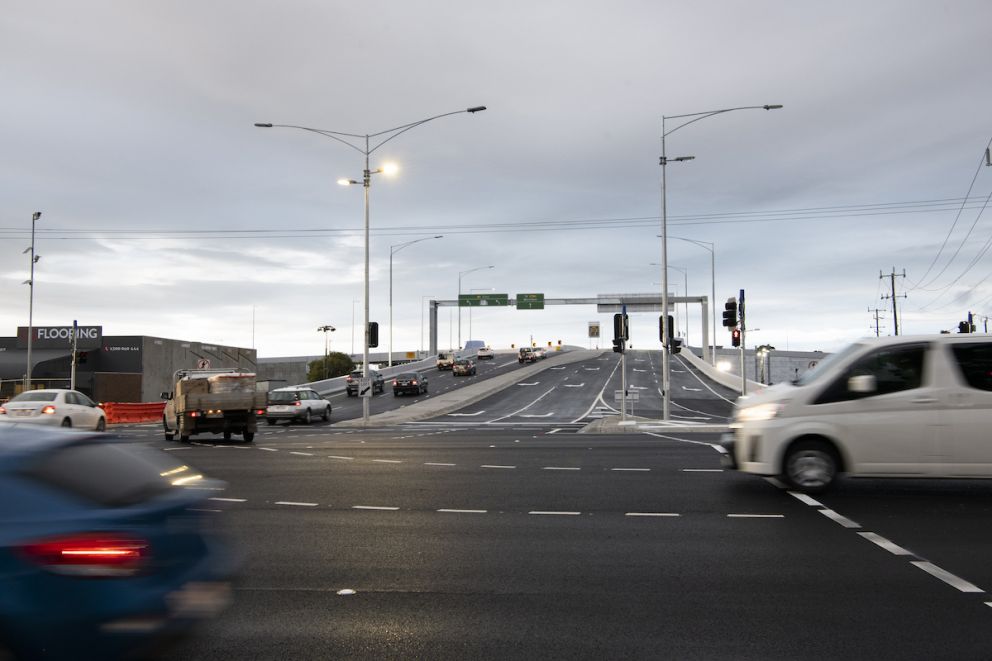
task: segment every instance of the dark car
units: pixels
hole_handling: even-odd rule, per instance
[[[35,426],[0,423],[0,657],[59,659],[145,657],[156,642],[184,630],[195,621],[219,612],[229,601],[229,580],[237,563],[225,544],[211,531],[208,497],[219,495],[224,483],[206,478],[174,456],[142,445],[121,443],[105,435],[40,429]]]
[[[363,377],[362,369],[353,371],[349,374],[346,380],[346,393],[348,397],[357,396],[359,393],[359,387],[360,381]],[[384,378],[380,372],[373,370],[369,370],[369,376],[372,387],[372,394],[384,392]]]
[[[477,370],[475,362],[470,359],[457,359],[452,367],[453,376],[464,376],[475,375]]]
[[[392,384],[394,396],[410,393],[417,395],[428,392],[428,380],[422,373],[416,372],[405,372],[396,375],[393,379]]]

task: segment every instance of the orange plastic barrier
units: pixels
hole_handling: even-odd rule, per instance
[[[154,422],[162,419],[165,402],[141,403],[126,403],[108,402],[100,405],[105,413],[108,424],[146,422]]]

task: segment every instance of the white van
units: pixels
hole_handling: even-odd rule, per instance
[[[794,382],[778,384],[752,396],[742,397],[736,403],[730,432],[722,440],[724,466],[759,475],[781,476],[794,488],[811,493],[826,490],[838,474],[879,477],[992,477],[992,335],[960,335],[880,337],[859,341],[830,356]]]

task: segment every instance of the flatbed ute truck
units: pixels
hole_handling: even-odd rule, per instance
[[[175,384],[174,392],[163,392],[161,397],[167,401],[163,413],[164,438],[171,441],[177,436],[181,442],[188,442],[192,436],[202,433],[223,434],[224,440],[230,440],[233,435],[240,435],[244,442],[252,442],[257,428],[257,418],[265,415],[268,394],[256,391],[256,374],[237,369],[221,369],[193,370],[176,370],[173,380]]]

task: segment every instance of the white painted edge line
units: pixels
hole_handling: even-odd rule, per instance
[[[373,459],[372,462],[375,463],[386,463],[395,464],[404,463],[400,460],[395,460],[377,459]]]
[[[913,553],[901,547],[881,536],[871,532],[860,532],[857,534],[895,555],[908,556],[914,555]]]
[[[785,514],[726,514],[727,518],[785,518]]]
[[[814,507],[825,508],[823,504],[809,496],[805,494],[798,492],[792,491],[788,491],[788,494],[807,505]]]
[[[649,472],[652,470],[649,468],[628,468],[620,467],[618,468],[611,468],[610,471],[617,471],[638,472]]]
[[[318,506],[318,503],[299,502],[285,501],[277,501],[273,504],[280,505],[294,506],[309,507],[314,507]]]
[[[579,471],[582,469],[579,467],[557,467],[552,466],[548,467],[542,467],[542,470],[557,471]]]
[[[528,514],[531,515],[548,515],[571,516],[577,516],[581,515],[581,512],[575,511],[529,511]]]
[[[297,455],[302,456],[314,456],[312,455],[314,454],[310,453],[295,451],[290,451],[289,454]]]
[[[820,513],[846,528],[861,528],[861,525],[847,518],[833,510],[829,509],[819,509]]]
[[[264,451],[276,452],[280,451],[278,449],[266,447],[258,447],[257,449]]]
[[[397,511],[401,508],[397,507],[381,506],[370,506],[356,505],[351,508],[354,509],[362,510],[385,511]]]
[[[448,467],[455,466],[457,465],[454,463],[432,462],[424,462],[424,465],[435,466],[444,466]]]
[[[910,563],[962,592],[971,593],[984,593],[985,591],[971,583],[962,579],[931,563],[926,561],[913,561]]]
[[[461,509],[438,509],[437,512],[448,513],[468,513],[483,514],[487,513],[487,510]]]
[[[235,498],[215,497],[211,497],[207,499],[212,501],[227,502],[238,502],[236,503],[246,502],[246,499]]]
[[[163,448],[163,450],[168,452],[175,451],[191,450],[193,448],[185,447],[178,447],[174,448]]]
[[[354,460],[354,457],[328,455],[328,458],[351,461]]]
[[[724,472],[724,469],[699,469],[687,468],[682,470],[682,472]]]
[[[682,515],[678,513],[645,512],[627,512],[624,516],[631,517],[679,517]]]
[[[483,465],[479,468],[500,469],[515,469],[517,466],[503,465]]]

